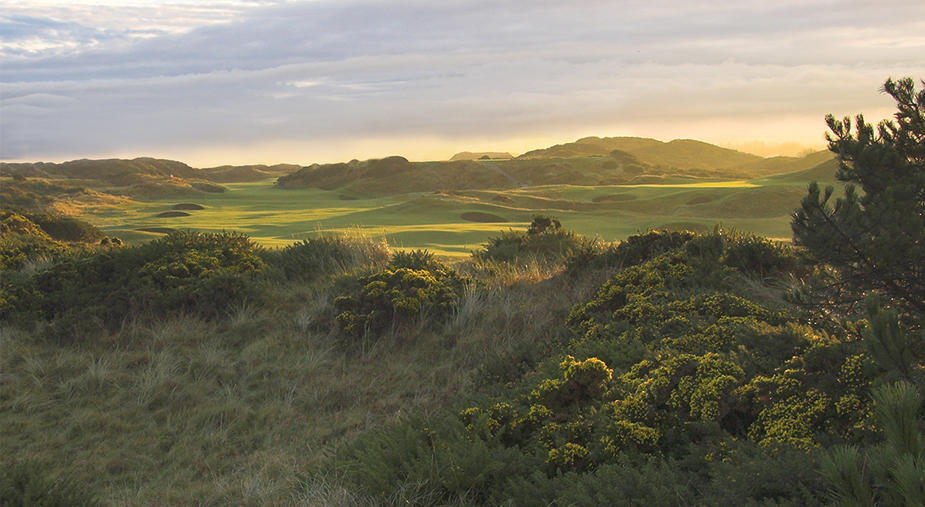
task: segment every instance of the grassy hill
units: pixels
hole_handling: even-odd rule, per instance
[[[768,159],[692,140],[675,140],[667,143],[651,139],[621,137],[617,138],[587,137],[575,142],[532,151],[512,159],[471,160],[478,157],[460,156],[449,162],[410,162],[402,157],[389,157],[385,159],[309,166],[279,179],[280,188],[317,188],[325,190],[342,190],[347,197],[380,197],[402,193],[444,190],[479,190],[515,188],[521,183],[531,186],[552,185],[599,185],[651,183],[661,181],[651,177],[686,176],[707,179],[748,179],[811,169],[833,159],[830,152],[818,152],[805,157],[775,157]]]
[[[473,152],[465,151],[453,155],[449,160],[451,161],[464,160],[470,160],[487,159],[491,160],[496,159],[510,159],[515,157],[507,152]]]
[[[236,229],[267,245],[283,245],[324,232],[339,233],[354,230],[389,241],[396,248],[428,248],[443,255],[466,256],[506,221],[512,228],[528,222],[533,213],[557,213],[582,235],[614,239],[648,229],[677,229],[706,230],[718,222],[773,238],[789,238],[789,218],[811,180],[832,182],[836,165],[828,153],[764,159],[693,141],[664,142],[637,138],[585,138],[569,145],[512,159],[413,162],[401,157],[308,166],[227,166],[197,169],[178,162],[143,158],[133,160],[77,161],[60,164],[3,164],[0,197],[4,203],[80,217],[101,228],[106,234],[133,243],[148,241],[172,230],[222,231]],[[688,163],[689,169],[666,167],[667,160],[678,163],[697,154],[719,169],[705,169],[707,162]],[[584,155],[562,159],[568,149]],[[181,204],[195,206],[179,213],[174,207]],[[792,172],[768,175],[785,169]]]
[[[149,158],[138,158],[131,160],[116,159],[102,160],[79,160],[61,163],[0,163],[0,177],[4,178],[0,190],[0,200],[6,205],[16,205],[39,211],[46,209],[65,214],[80,214],[89,209],[100,209],[125,204],[126,200],[193,199],[204,195],[224,192],[226,188],[221,184],[258,181],[278,177],[299,169],[299,166],[283,164],[276,165],[226,166],[198,169],[176,161]]]
[[[278,179],[278,186],[283,189],[316,188],[327,190],[339,190],[347,197],[381,197],[412,192],[430,192],[440,190],[449,190],[507,188],[514,186],[512,182],[485,164],[468,160],[448,162],[410,162],[403,157],[394,156],[381,159],[334,164],[313,165]]]
[[[297,171],[302,167],[292,164],[278,164],[273,166],[259,165],[233,166],[228,165],[210,168],[204,168],[200,170],[200,174],[203,179],[218,183],[236,183],[262,180],[273,177],[277,177]]]
[[[0,163],[0,170],[7,173],[18,174],[28,177],[59,178],[90,180],[117,180],[128,175],[139,175],[163,177],[194,178],[198,176],[197,170],[181,162],[149,158],[138,158],[131,160],[118,159],[96,160],[84,159],[60,163]]]
[[[602,138],[596,137],[585,137],[574,142],[528,152],[521,155],[519,159],[587,157],[591,156],[612,157],[615,150],[633,156],[639,162],[656,169],[658,173],[677,173],[703,176],[738,177],[748,178],[797,171],[815,166],[834,157],[829,151],[821,151],[806,157],[781,157],[765,158],[693,140],[676,140],[665,142],[652,139],[628,137]]]

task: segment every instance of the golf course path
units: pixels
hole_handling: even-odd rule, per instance
[[[521,188],[527,188],[529,185],[516,179],[505,171],[496,165],[488,162],[481,162],[485,165],[493,169],[503,176],[510,180],[516,184]]]

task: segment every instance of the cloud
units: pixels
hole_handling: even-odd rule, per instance
[[[240,159],[241,146],[280,146],[306,163],[323,156],[352,158],[318,149],[325,146],[382,146],[395,139],[395,150],[438,139],[476,142],[541,135],[570,140],[569,136],[633,134],[660,137],[723,138],[723,128],[735,130],[728,137],[761,135],[774,142],[821,138],[823,115],[889,110],[889,101],[875,91],[887,76],[925,75],[925,4],[911,0],[880,6],[854,1],[786,2],[655,2],[371,1],[330,1],[154,7],[173,13],[150,17],[142,36],[128,28],[144,7],[108,7],[101,19],[74,14],[67,20],[37,17],[43,6],[27,4],[31,17],[8,17],[2,22],[19,23],[11,34],[2,33],[3,48],[46,37],[54,50],[3,54],[0,145],[4,159],[48,158],[134,151],[139,155],[174,153],[220,153],[224,145]]]

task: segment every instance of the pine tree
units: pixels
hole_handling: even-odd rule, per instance
[[[867,299],[870,326],[863,333],[864,343],[875,362],[887,372],[885,379],[890,377],[902,379],[894,383],[882,385],[873,392],[876,425],[882,432],[882,443],[862,449],[855,446],[840,446],[829,451],[822,460],[822,474],[830,482],[832,495],[839,507],[884,506],[920,507],[925,505],[925,425],[922,418],[923,396],[923,374],[921,338],[903,329],[896,311],[881,309],[878,297],[874,296]]]
[[[830,204],[835,189],[831,186],[821,189],[815,181],[809,187],[809,192],[791,219],[795,243],[804,247],[817,260],[834,268],[837,281],[832,285],[835,302],[859,302],[868,291],[878,291],[885,299],[885,303],[919,318],[925,315],[925,89],[916,93],[912,78],[887,80],[882,89],[898,103],[894,121],[883,121],[876,127],[865,122],[862,114],[856,117],[856,132],[852,134],[852,120],[846,117],[840,122],[830,115],[825,119],[832,134],[826,134],[830,150],[837,154],[840,165],[835,177],[845,183],[844,195]]]
[[[854,446],[836,447],[825,456],[822,462],[822,474],[829,480],[837,505],[842,507],[873,506],[920,507],[925,504],[925,438],[920,417],[922,396],[913,385],[907,382],[899,382],[894,384],[882,386],[874,392],[878,425],[883,429],[884,442],[863,452]]]

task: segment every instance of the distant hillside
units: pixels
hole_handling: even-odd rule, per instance
[[[515,157],[507,152],[471,152],[465,151],[456,154],[448,160],[450,161],[467,160],[492,159],[511,159]]]
[[[118,159],[96,160],[83,159],[59,163],[0,163],[0,170],[29,177],[83,179],[106,179],[115,180],[130,175],[141,175],[165,177],[195,178],[199,176],[197,170],[184,163],[168,160],[149,158],[138,158],[131,160]]]
[[[784,174],[770,176],[765,180],[782,183],[786,182],[804,184],[812,181],[816,181],[822,184],[835,184],[837,181],[835,174],[838,168],[838,164],[837,160],[833,158],[829,159],[813,167]]]
[[[694,141],[678,141],[663,144],[659,141],[631,139],[624,147],[635,147],[635,152],[614,149],[603,155],[587,155],[596,151],[606,151],[611,146],[598,146],[582,143],[551,148],[542,152],[551,156],[539,156],[540,150],[527,157],[523,156],[507,160],[463,160],[447,162],[411,162],[402,157],[389,157],[384,159],[319,165],[315,164],[278,179],[279,188],[318,188],[324,190],[338,190],[348,197],[371,197],[441,190],[481,190],[514,188],[521,182],[528,186],[559,185],[580,185],[587,186],[660,183],[665,178],[678,176],[699,179],[753,179],[778,174],[807,171],[833,160],[831,153],[821,152],[804,157],[777,157],[769,159],[744,154]],[[680,168],[653,161],[671,161],[685,165]],[[712,165],[696,160],[697,155],[713,161]]]
[[[231,166],[230,165],[201,169],[194,168],[184,163],[176,161],[143,157],[130,160],[122,159],[91,160],[84,159],[59,163],[0,163],[0,171],[9,174],[17,174],[27,177],[53,179],[103,180],[118,186],[125,186],[147,182],[147,177],[162,178],[181,178],[189,180],[203,180],[221,183],[255,181],[279,176],[298,170],[300,166],[291,164]]]
[[[259,165],[235,166],[229,166],[229,165],[211,168],[205,168],[201,170],[202,177],[211,181],[219,183],[236,183],[262,180],[292,173],[299,170],[302,166],[291,164],[278,164],[273,166]]]
[[[137,158],[132,160],[119,159],[93,160],[84,159],[60,163],[0,163],[0,176],[5,177],[0,190],[0,200],[7,204],[13,204],[34,210],[70,209],[76,205],[83,206],[100,204],[111,201],[113,197],[123,199],[195,198],[204,194],[223,193],[226,189],[221,184],[248,182],[272,179],[300,169],[298,165],[283,164],[273,165],[224,166],[199,169],[177,161],[149,158]]]
[[[331,164],[315,164],[305,167],[290,164],[231,166],[195,168],[178,161],[150,158],[94,160],[83,159],[61,163],[0,163],[0,174],[7,179],[0,191],[0,199],[33,209],[47,209],[55,203],[80,201],[86,206],[112,195],[120,198],[153,199],[172,197],[193,199],[200,194],[224,192],[223,184],[261,181],[276,178],[279,188],[315,188],[341,192],[345,198],[385,196],[418,192],[477,190],[500,190],[524,186],[567,185],[591,186],[660,183],[666,178],[680,177],[713,180],[745,180],[812,170],[835,160],[828,150],[803,157],[782,157],[764,158],[694,140],[676,140],[669,142],[633,137],[585,137],[574,142],[531,151],[515,158],[505,152],[462,152],[453,156],[454,160],[434,162],[413,162],[399,156]],[[835,172],[826,166],[816,171],[824,175]],[[793,177],[798,179],[807,178],[808,174]]]
[[[499,172],[485,164],[473,161],[433,162],[411,162],[399,155],[380,159],[331,164],[314,164],[277,180],[279,188],[317,188],[325,190],[340,190],[348,196],[382,196],[413,192],[423,192],[443,190],[488,189],[509,189],[515,185]]]
[[[804,157],[781,157],[765,158],[693,140],[674,140],[667,143],[652,139],[629,137],[604,138],[586,137],[570,143],[524,153],[517,159],[570,158],[596,156],[601,157],[612,156],[614,150],[630,155],[660,174],[685,174],[703,177],[734,177],[751,178],[797,171],[808,169],[834,157],[829,151],[823,151]]]

